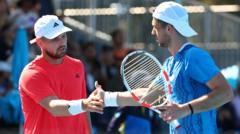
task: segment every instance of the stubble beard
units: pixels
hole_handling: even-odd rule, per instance
[[[160,47],[167,48],[169,47],[171,40],[169,36],[165,36],[166,40],[161,42],[158,43],[160,44],[158,44]]]
[[[158,46],[165,48],[169,47],[168,46],[168,44],[166,43],[159,43]]]
[[[47,50],[44,50],[45,52],[50,58],[55,59],[60,59],[62,58],[66,55],[67,49],[66,47],[65,50],[61,52],[60,53],[61,49],[60,51],[61,48],[58,48],[56,53],[54,54],[51,52]]]

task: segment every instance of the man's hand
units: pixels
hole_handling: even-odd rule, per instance
[[[104,92],[102,91],[104,90],[102,90],[100,85],[99,84],[97,88],[96,86],[96,89],[92,92],[88,98],[83,100],[83,109],[86,111],[92,112],[96,112],[102,114],[103,112],[104,105],[103,98],[103,96],[102,98]]]
[[[96,90],[94,91],[96,91],[94,95],[99,98],[103,101],[104,101],[104,93],[105,93],[101,86],[101,85],[98,84],[98,81],[95,81],[95,86]]]
[[[104,107],[110,107],[127,106],[139,106],[140,104],[134,100],[130,92],[127,91],[123,92],[108,92],[103,90],[100,85],[96,82],[95,83],[96,93],[94,94],[97,98],[101,98],[101,101],[102,99],[104,103]],[[137,96],[143,96],[146,91],[147,93],[147,88],[146,88],[143,90],[137,89],[133,91]]]
[[[168,102],[166,105],[162,106],[155,106],[154,108],[158,109],[162,112],[161,113],[160,117],[165,121],[169,123],[174,120],[185,117],[186,116],[190,114],[191,112],[187,104],[182,104],[184,105],[179,104],[171,103],[173,102]]]

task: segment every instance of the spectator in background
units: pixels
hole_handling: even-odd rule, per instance
[[[104,45],[103,47],[102,45],[102,49],[100,54],[101,70],[101,79],[100,77],[99,82],[102,86],[103,87],[107,87],[105,86],[109,83],[107,82],[114,77],[116,77],[117,73],[117,69],[115,65],[115,61],[113,51],[113,47],[108,45]]]
[[[14,38],[15,31],[13,29],[12,24],[9,20],[9,14],[10,10],[8,5],[7,0],[0,0],[0,60],[2,61],[4,61],[8,60],[11,55],[12,51],[12,45]]]
[[[15,23],[14,24],[17,29],[20,28],[24,28],[27,32],[28,39],[30,39],[34,38],[34,34],[33,27],[35,22],[38,18],[39,16],[39,12],[41,8],[41,4],[40,4],[39,0],[19,0],[16,4],[16,9],[11,11],[10,20]],[[40,49],[34,45],[30,45],[29,47],[30,51],[29,56],[30,54],[30,60],[33,60],[36,55],[39,54],[40,54]]]
[[[124,34],[122,30],[122,29],[117,28],[110,33],[112,38],[113,53],[114,59],[114,63],[117,70],[117,72],[116,77],[112,77],[109,81],[107,86],[106,89],[112,91],[110,90],[117,91],[123,91],[125,88],[122,81],[121,77],[120,72],[121,63],[124,57],[131,51],[133,51],[129,48],[126,48],[124,44]]]
[[[86,81],[87,93],[90,94],[95,89],[94,84],[95,81],[101,79],[101,65],[97,58],[96,51],[96,47],[94,42],[88,41],[88,42],[81,44],[81,49],[83,62],[85,67],[85,69],[86,75],[85,73]],[[93,126],[93,133],[100,132],[104,132],[104,131],[106,127],[106,119],[104,118],[105,112],[103,116],[96,113],[90,113],[91,117],[91,121]]]
[[[18,90],[13,90],[13,84],[10,79],[11,67],[8,63],[4,61],[0,61],[0,121],[2,124],[0,126],[17,124],[20,122],[20,118],[19,118],[21,113],[19,112],[21,109],[20,97],[19,96]]]
[[[111,33],[113,48],[114,56],[116,57],[120,57],[126,53],[128,50],[129,52],[129,48],[126,48],[125,44],[124,46],[124,34],[122,30],[120,29],[116,29],[111,32]]]
[[[12,85],[10,79],[10,75],[11,69],[10,65],[6,62],[4,61],[0,61],[0,97],[2,97],[6,96],[7,93],[12,89]]]
[[[19,28],[19,27],[29,29],[29,30],[33,31],[32,29],[34,25],[34,24],[37,19],[39,15],[39,11],[41,8],[41,6],[38,0],[19,0],[17,4],[17,9],[13,11],[12,12],[10,18],[14,23],[15,21],[15,25]],[[30,32],[32,33],[34,32]]]
[[[54,10],[53,1],[51,0],[40,0],[41,5],[43,5],[41,8],[40,12],[40,16],[48,14],[54,14]],[[58,2],[60,1],[55,1]]]
[[[116,29],[112,31],[111,34],[113,46],[115,50],[118,49],[122,49],[124,46],[124,38],[123,31],[120,29]]]
[[[115,55],[114,56],[114,61],[115,61],[114,63],[117,70],[116,73],[117,71],[116,77],[111,77],[113,78],[109,79],[108,84],[106,88],[106,90],[113,91],[125,91],[125,87],[122,81],[121,75],[120,73],[121,63],[124,58],[129,52],[134,51],[130,49],[123,49],[120,51],[122,52]]]
[[[8,0],[0,0],[0,29],[7,23],[9,14],[9,7],[7,1]]]
[[[110,80],[115,78],[119,76],[115,75],[118,73],[116,68],[115,65],[115,60],[113,54],[113,47],[108,45],[103,45],[101,49],[101,52],[99,57],[101,65],[100,69],[101,73],[98,77],[98,81],[103,87],[108,87],[108,85],[111,85],[111,81]],[[108,125],[113,115],[116,110],[116,108],[105,108],[104,111],[103,115],[92,113],[91,114],[92,123],[98,133],[105,133]],[[109,88],[105,88],[107,89]]]
[[[13,44],[15,38],[16,32],[16,30],[14,26],[13,27],[13,23],[9,22],[7,23],[2,27],[0,31],[1,31],[0,34],[0,60],[5,61],[9,61],[10,58],[12,54]]]
[[[28,39],[30,39],[34,37],[34,33],[33,28],[34,24],[39,17],[39,12],[41,8],[41,6],[39,2],[39,0],[19,0],[17,3],[17,8],[11,12],[10,19],[13,22],[15,22],[15,26],[18,28],[23,28],[27,30],[28,35]],[[35,51],[34,49],[33,51]]]
[[[67,50],[68,48],[67,55],[68,55],[74,58],[79,59],[81,54],[80,49],[80,48],[79,44],[70,39],[69,38],[68,46]]]
[[[88,94],[89,94],[95,89],[94,84],[95,80],[98,80],[100,76],[100,68],[101,66],[99,62],[96,57],[96,48],[94,42],[89,42],[91,41],[84,43],[81,47],[83,63],[84,63],[86,74],[86,83]]]

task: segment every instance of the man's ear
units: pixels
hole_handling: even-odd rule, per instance
[[[173,30],[173,26],[172,25],[168,25],[166,26],[167,32],[170,32],[170,34]]]
[[[36,43],[40,48],[42,44],[42,41],[39,37],[39,39],[36,39]]]

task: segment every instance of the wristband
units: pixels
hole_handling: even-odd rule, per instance
[[[189,102],[188,104],[189,108],[192,116],[193,113],[194,115],[194,111],[192,106]]]
[[[117,94],[119,93],[115,92],[105,92],[104,95],[104,103],[106,107],[117,107],[118,106],[117,101]]]
[[[69,101],[68,105],[69,104],[68,110],[71,115],[76,115],[80,113],[85,112],[83,109],[82,104],[83,103],[82,100],[83,99],[79,100],[75,100]]]

